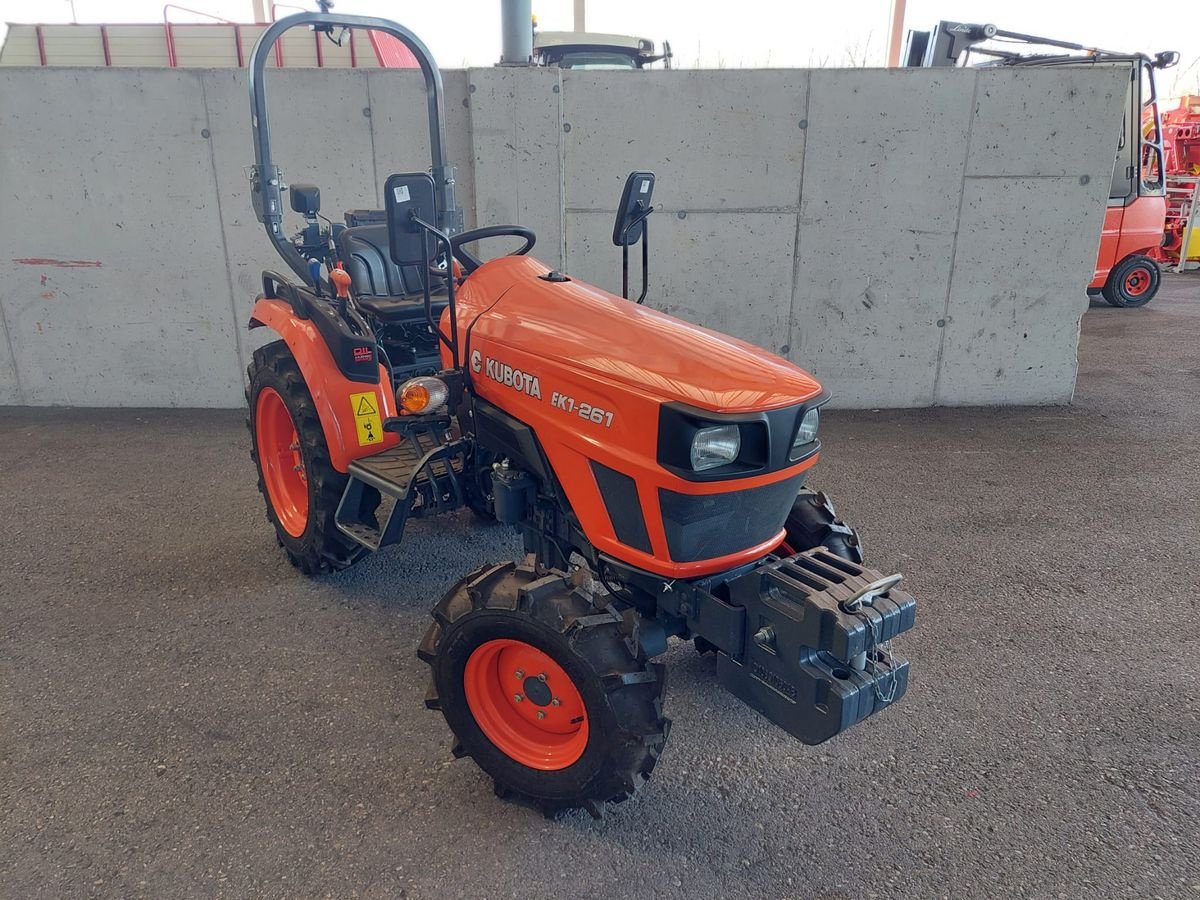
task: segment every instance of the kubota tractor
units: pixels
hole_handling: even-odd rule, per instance
[[[432,608],[432,622],[416,652],[432,669],[426,705],[442,712],[455,737],[454,754],[471,756],[493,779],[498,793],[553,813],[626,799],[650,773],[664,748],[669,724],[663,713],[664,667],[654,661],[674,636],[715,655],[719,683],[799,740],[815,745],[899,700],[908,685],[908,663],[890,653],[890,640],[913,625],[916,602],[890,577],[864,567],[857,534],[837,518],[827,498],[804,485],[819,455],[819,408],[829,397],[815,380],[793,364],[739,340],[672,318],[552,270],[528,255],[536,235],[518,224],[465,230],[444,148],[442,78],[426,47],[410,31],[388,20],[323,13],[294,14],[267,27],[253,51],[249,77],[255,156],[250,178],[254,210],[295,278],[266,273],[249,327],[271,329],[278,338],[255,351],[247,391],[253,450],[269,519],[288,558],[307,575],[350,567],[368,553],[400,542],[408,519],[465,509],[520,529],[525,559],[499,562],[462,577]],[[271,154],[263,72],[272,47],[285,31],[299,26],[333,36],[355,27],[393,35],[413,52],[425,78],[432,161],[430,171],[387,178],[385,211],[351,210],[344,226],[319,218],[320,192],[314,185],[285,185]],[[642,242],[643,297],[654,175],[635,171],[627,180],[613,235],[628,263],[628,248]],[[516,252],[484,262],[469,247],[502,236],[522,240]],[[294,237],[284,236],[284,191],[303,223]]]

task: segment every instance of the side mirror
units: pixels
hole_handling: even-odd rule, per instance
[[[627,178],[620,200],[613,232],[613,242],[614,246],[627,247],[637,244],[642,238],[644,231],[644,221],[652,207],[651,203],[655,178],[654,173],[645,171],[633,171]]]
[[[290,204],[292,210],[308,217],[314,216],[320,209],[320,190],[318,186],[311,184],[293,184],[289,186]]]
[[[1175,66],[1179,62],[1180,54],[1178,51],[1163,51],[1155,54],[1154,62],[1153,64],[1155,68],[1164,69]]]
[[[424,266],[436,256],[437,246],[433,235],[416,220],[420,220],[432,226],[436,221],[435,183],[427,172],[390,175],[385,184],[385,206],[391,259],[398,266]]]

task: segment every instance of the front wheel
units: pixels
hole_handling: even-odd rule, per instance
[[[861,539],[856,530],[838,517],[831,501],[824,493],[804,489],[799,494],[785,522],[786,536],[780,550],[792,554],[822,546],[835,554],[858,564],[862,564],[864,559]]]
[[[604,803],[625,801],[649,777],[665,744],[670,722],[662,715],[665,667],[647,662],[638,643],[630,637],[623,618],[611,608],[597,609],[583,591],[573,587],[559,572],[548,572],[529,561],[488,566],[462,580],[438,603],[417,655],[431,666],[432,681],[426,704],[441,711],[456,739],[455,756],[470,756],[494,780],[497,796],[531,805],[549,816],[578,807],[599,816]]]
[[[1135,308],[1145,306],[1156,294],[1161,282],[1161,271],[1157,262],[1149,257],[1141,255],[1132,255],[1123,260],[1111,270],[1102,291],[1102,295],[1110,305],[1123,308]]]

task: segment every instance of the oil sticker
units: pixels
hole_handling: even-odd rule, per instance
[[[364,392],[350,395],[350,402],[355,418],[358,441],[360,446],[369,446],[382,441],[382,433],[380,417],[377,407],[378,400],[375,392]]]

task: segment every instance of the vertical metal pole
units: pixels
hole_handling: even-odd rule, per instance
[[[586,0],[574,0],[573,8],[574,16],[573,30],[576,32],[586,32],[585,12]]]
[[[502,52],[500,66],[526,66],[530,64],[532,56],[532,0],[501,0],[502,34]]]
[[[903,36],[906,0],[892,0],[891,9],[887,63],[887,67],[895,67],[899,66]]]
[[[1181,235],[1181,242],[1178,261],[1174,269],[1174,273],[1184,273],[1187,269],[1190,243],[1200,217],[1200,177],[1192,179],[1180,179],[1181,184],[1185,184],[1190,181],[1192,185],[1190,201],[1184,200],[1188,205],[1184,228]],[[1185,208],[1181,204],[1181,210]]]

